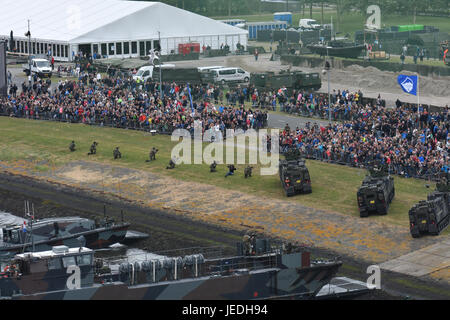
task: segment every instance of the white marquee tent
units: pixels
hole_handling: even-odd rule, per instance
[[[158,2],[107,0],[94,1],[90,0],[0,0],[0,38],[9,39],[12,30],[17,52],[28,53],[28,38],[24,36],[28,29],[28,20],[30,20],[31,40],[31,52],[36,55],[45,54],[50,50],[57,60],[71,60],[73,53],[80,51],[100,54],[109,57],[135,57],[147,55],[150,49],[154,49],[157,45],[160,37],[162,54],[168,54],[173,50],[177,53],[179,43],[199,42],[201,47],[210,45],[215,50],[223,44],[228,44],[233,52],[236,48],[237,42],[247,47],[248,31],[184,10]]]

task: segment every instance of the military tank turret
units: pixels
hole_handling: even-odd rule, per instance
[[[285,153],[285,160],[280,160],[279,167],[279,173],[281,182],[287,197],[292,196],[296,194],[305,193],[312,193],[311,185],[311,181],[310,177],[309,172],[305,164],[305,160],[301,158],[299,150],[295,148],[292,148]]]
[[[409,210],[410,230],[412,237],[417,238],[424,234],[428,234],[437,235],[448,226],[450,218],[450,194],[449,173],[443,173],[440,180],[436,185],[436,190],[427,196],[427,201],[423,200],[416,204]]]
[[[357,195],[357,200],[359,208],[360,217],[367,217],[372,212],[384,215],[387,214],[390,204],[395,195],[394,179],[388,173],[385,167],[377,168],[375,167],[369,170],[370,174],[364,178],[361,187],[358,188]]]

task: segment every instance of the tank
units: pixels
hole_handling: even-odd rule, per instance
[[[357,199],[360,215],[360,217],[368,217],[370,213],[377,213],[383,215],[387,214],[390,205],[395,195],[394,178],[387,174],[386,168],[378,169],[375,168],[370,170],[370,174],[365,177],[360,188],[358,188],[357,195]]]
[[[280,160],[279,167],[279,174],[282,185],[287,197],[302,193],[312,193],[310,174],[305,164],[305,160],[301,158],[299,153],[297,149],[292,149],[285,153],[285,160]]]
[[[449,210],[450,208],[450,186],[448,182],[449,174],[446,173],[441,176],[440,182],[436,183],[436,190],[428,195],[427,200],[423,200],[416,204],[409,210],[410,230],[412,237],[417,238],[426,234],[437,235],[448,226],[450,218]]]
[[[251,75],[251,82],[255,87],[269,89],[273,89],[277,90],[282,87],[285,87],[290,90],[307,89],[319,90],[321,87],[321,78],[319,73],[309,73],[298,71],[292,72],[288,71],[277,74],[272,72],[260,73],[256,73]]]

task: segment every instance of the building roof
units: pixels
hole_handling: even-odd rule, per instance
[[[41,0],[37,1],[23,0],[0,0],[0,35],[9,36],[11,29],[16,37],[23,37],[28,29],[27,22],[29,18],[32,39],[51,40],[75,43],[85,43],[109,41],[157,39],[159,30],[162,38],[175,37],[189,37],[225,34],[245,34],[246,31],[197,14],[158,2],[107,0],[96,1],[88,0]]]

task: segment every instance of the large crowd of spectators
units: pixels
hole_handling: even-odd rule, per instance
[[[48,80],[44,81],[37,78],[32,84],[23,83],[21,93],[13,89],[8,97],[0,99],[0,114],[35,119],[48,119],[78,123],[95,124],[103,126],[148,130],[156,130],[163,133],[170,133],[177,129],[194,130],[194,121],[201,122],[203,131],[210,130],[223,132],[227,129],[259,129],[267,126],[267,111],[242,107],[238,108],[219,103],[218,99],[223,100],[223,93],[218,86],[190,86],[190,95],[187,86],[178,85],[174,83],[163,83],[161,98],[158,84],[151,81],[144,83],[135,80],[131,77],[103,77],[99,74],[82,72],[78,81],[59,81],[53,90],[49,90],[50,84]],[[194,102],[191,108],[190,103],[191,96]]]
[[[419,116],[416,108],[400,104],[395,108],[391,109],[385,108],[380,105],[367,105],[354,103],[340,105],[339,102],[336,107],[343,115],[343,121],[335,122],[324,125],[308,122],[304,128],[292,130],[287,126],[280,137],[280,146],[282,151],[292,147],[298,147],[304,155],[309,158],[361,167],[369,167],[375,163],[387,164],[392,172],[406,177],[419,177],[436,179],[441,171],[449,172],[450,126],[450,113],[447,107],[438,112],[431,112],[421,107]]]
[[[418,113],[416,108],[397,101],[395,108],[385,108],[380,97],[371,103],[363,103],[363,92],[336,91],[332,91],[330,105],[326,94],[287,90],[283,87],[275,91],[259,91],[251,85],[240,85],[225,91],[217,85],[194,85],[190,87],[190,94],[187,86],[163,82],[161,98],[159,84],[151,81],[144,82],[136,81],[130,76],[104,76],[94,73],[81,72],[78,81],[60,81],[49,91],[50,82],[38,79],[32,84],[23,83],[20,92],[11,89],[9,97],[0,99],[0,114],[35,119],[48,119],[133,129],[152,130],[170,134],[176,129],[181,128],[193,131],[196,124],[200,121],[204,132],[225,134],[225,129],[259,129],[267,126],[267,112],[278,108],[282,111],[309,117],[328,119],[331,105],[331,117],[334,121],[326,126],[308,122],[304,128],[285,128],[280,136],[280,152],[296,146],[306,157],[355,166],[368,166],[375,161],[388,164],[391,172],[408,177],[432,177],[440,172],[449,170],[450,124],[450,113],[448,107],[432,112],[421,106]]]

